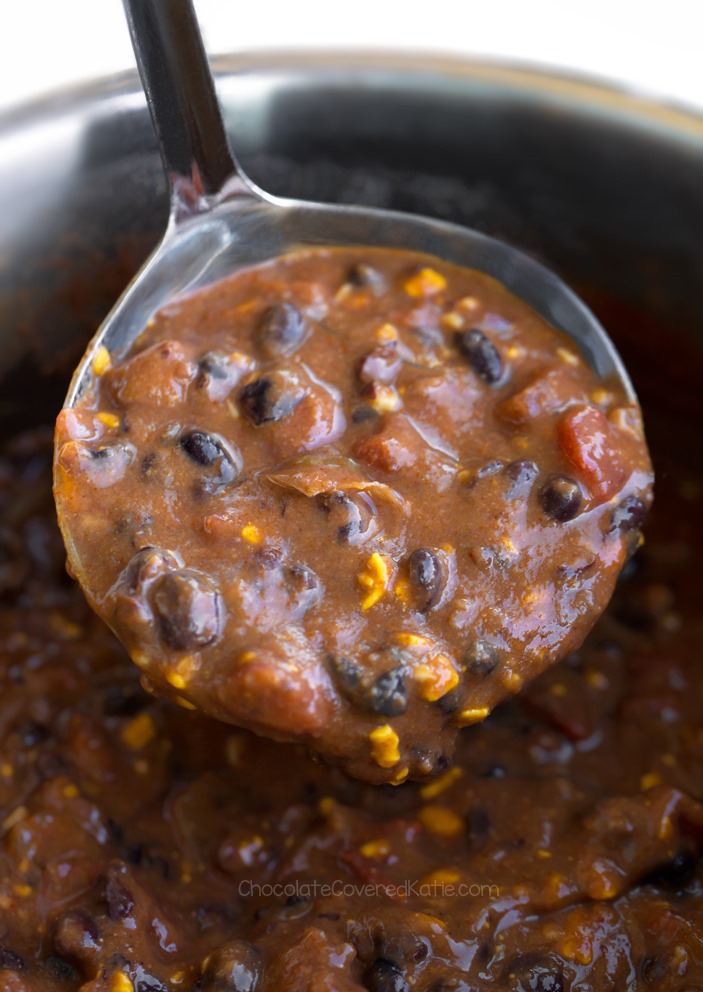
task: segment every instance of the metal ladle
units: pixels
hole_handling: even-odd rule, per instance
[[[607,333],[583,302],[549,269],[508,245],[473,230],[439,220],[380,209],[332,205],[275,197],[259,189],[242,171],[230,147],[207,58],[191,0],[124,0],[133,46],[159,143],[171,194],[171,217],[160,245],[130,284],[94,337],[74,374],[64,405],[72,408],[94,380],[93,359],[100,345],[118,357],[127,353],[154,313],[177,296],[209,284],[239,269],[305,246],[378,246],[428,253],[494,277],[558,329],[570,336],[597,375],[612,385],[617,383],[630,403],[637,402],[628,374]],[[72,567],[79,577],[83,569],[58,499],[59,518]]]

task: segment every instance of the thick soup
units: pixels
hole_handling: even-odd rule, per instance
[[[487,276],[410,253],[356,248],[302,251],[242,272],[159,311],[128,356],[95,355],[94,384],[75,410],[62,411],[57,430],[56,487],[72,564],[96,610],[118,634],[143,674],[143,685],[180,703],[279,740],[298,741],[355,776],[376,783],[427,777],[447,769],[459,729],[482,721],[498,703],[580,644],[608,602],[620,571],[636,547],[651,494],[652,476],[639,413],[615,387],[598,380],[568,340]]]

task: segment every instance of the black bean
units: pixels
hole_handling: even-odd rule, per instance
[[[570,478],[562,476],[553,476],[540,491],[540,502],[545,513],[556,521],[565,522],[574,518],[580,511],[583,500],[582,492],[577,482]]]
[[[158,579],[154,586],[152,601],[160,635],[167,645],[176,650],[191,650],[205,647],[213,643],[220,635],[223,616],[223,608],[220,594],[208,578],[194,571],[185,569],[166,573]]]
[[[361,423],[379,420],[379,412],[369,405],[361,405],[354,408],[351,415],[351,418],[354,423]]]
[[[482,638],[476,638],[468,647],[462,659],[463,666],[471,674],[478,677],[485,677],[495,669],[500,660],[500,654],[497,648],[489,641]]]
[[[377,714],[391,717],[403,714],[407,711],[408,697],[406,683],[406,675],[403,666],[398,666],[378,676],[369,688],[367,696],[370,709]]]
[[[488,384],[493,385],[500,381],[503,375],[504,368],[502,359],[496,347],[486,336],[483,332],[477,329],[473,329],[458,332],[455,339],[458,349],[463,357],[468,361],[474,372]]]
[[[350,659],[340,654],[332,653],[327,656],[327,665],[340,691],[352,701],[356,702],[361,688],[361,672],[358,665]]]
[[[85,911],[78,909],[70,909],[57,922],[54,937],[54,944],[59,954],[80,961],[88,961],[95,957],[95,952],[99,950],[101,941],[100,934],[96,921]]]
[[[235,940],[218,948],[207,958],[203,972],[202,992],[255,992],[260,983],[261,971],[260,955],[254,946],[243,940]]]
[[[241,472],[241,457],[238,452],[216,435],[197,430],[192,430],[180,435],[179,446],[194,463],[207,471],[201,476],[206,490],[210,492],[216,492],[235,481]]]
[[[0,946],[0,970],[17,971],[22,971],[25,967],[25,963],[22,957],[9,949],[4,947]]]
[[[33,720],[28,720],[21,723],[16,727],[16,731],[24,747],[31,749],[47,741],[51,735],[50,731],[46,725]]]
[[[282,372],[274,372],[268,375],[261,376],[246,385],[240,393],[240,405],[245,416],[256,427],[279,421],[292,412],[303,397],[304,391],[298,382],[289,374]]]
[[[506,967],[505,976],[512,992],[565,992],[566,987],[562,965],[556,957],[533,954],[525,954],[516,956]]]
[[[347,282],[357,288],[364,288],[372,290],[376,294],[382,293],[386,287],[386,280],[382,273],[366,263],[354,263],[350,269],[347,276]]]
[[[136,553],[125,568],[120,578],[120,583],[129,594],[136,594],[165,572],[178,566],[178,561],[174,555],[162,549],[147,546]]]
[[[80,977],[78,972],[74,966],[68,961],[61,957],[56,955],[51,955],[44,960],[43,966],[47,973],[54,979],[63,982],[77,982]]]
[[[301,563],[296,563],[289,567],[287,571],[288,586],[293,600],[292,610],[296,613],[306,612],[319,601],[322,593],[322,584],[317,574],[308,566]]]
[[[486,810],[481,807],[473,807],[468,813],[466,819],[467,829],[470,849],[474,851],[481,851],[485,846],[491,833],[491,820]]]
[[[198,364],[202,375],[201,380],[204,381],[207,377],[218,380],[226,380],[230,374],[231,366],[231,359],[226,355],[215,352],[208,352],[200,360]]]
[[[169,992],[169,987],[149,973],[139,964],[133,965],[133,983],[135,992]]]
[[[402,362],[397,348],[391,344],[376,346],[360,360],[357,370],[357,374],[361,383],[366,385],[374,383],[389,384],[395,380],[401,368]]]
[[[504,467],[504,463],[499,460],[493,460],[488,462],[479,468],[476,473],[476,478],[479,479],[491,477],[499,473]]]
[[[417,549],[410,554],[407,560],[408,576],[411,583],[419,593],[418,607],[423,613],[431,610],[439,600],[446,582],[445,569],[438,555],[430,549]]]
[[[336,524],[337,528],[337,540],[344,544],[355,545],[367,539],[375,530],[376,508],[371,498],[366,493],[356,493],[352,495],[341,492],[334,492],[320,497],[320,504],[330,515]]]
[[[692,851],[685,849],[679,852],[669,861],[659,866],[648,874],[643,880],[644,884],[654,885],[673,890],[683,890],[694,880],[698,859]]]
[[[113,921],[121,921],[131,916],[134,908],[134,898],[126,886],[116,873],[112,872],[108,877],[105,888],[105,899],[107,903],[109,918]]]
[[[669,966],[666,957],[650,956],[645,958],[640,962],[639,969],[641,977],[646,984],[658,986],[667,978],[669,972]]]
[[[639,530],[644,522],[647,512],[647,508],[644,502],[636,496],[631,495],[625,498],[615,509],[612,514],[610,531],[629,532],[635,530]]]
[[[505,474],[511,482],[510,491],[511,496],[521,495],[527,491],[539,475],[539,469],[536,463],[530,460],[519,460],[513,462],[506,466],[505,470]]]
[[[364,979],[364,983],[369,992],[411,992],[411,988],[401,967],[394,962],[383,958],[379,958],[367,969]]]
[[[257,330],[258,337],[257,342],[260,349],[267,358],[274,358],[292,353],[301,344],[307,333],[307,326],[304,316],[296,306],[287,302],[283,302],[272,305],[264,312],[259,322]]]

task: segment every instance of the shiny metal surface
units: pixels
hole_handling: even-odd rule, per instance
[[[236,131],[241,163],[254,180],[272,193],[411,210],[470,225],[517,245],[556,269],[579,288],[646,303],[654,313],[690,323],[703,322],[703,302],[697,289],[703,269],[703,125],[699,118],[597,87],[506,67],[427,59],[331,54],[230,57],[216,61],[218,88],[229,126]],[[4,115],[0,120],[0,409],[4,423],[38,420],[60,404],[69,370],[123,287],[156,242],[168,215],[168,201],[152,130],[135,74],[127,74]]]

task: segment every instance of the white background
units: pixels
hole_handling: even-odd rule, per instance
[[[703,108],[703,0],[426,0],[211,0],[195,0],[210,53],[287,48],[378,48],[500,56],[603,76],[642,90]],[[64,85],[131,67],[133,60],[120,0],[0,0],[0,109]]]

